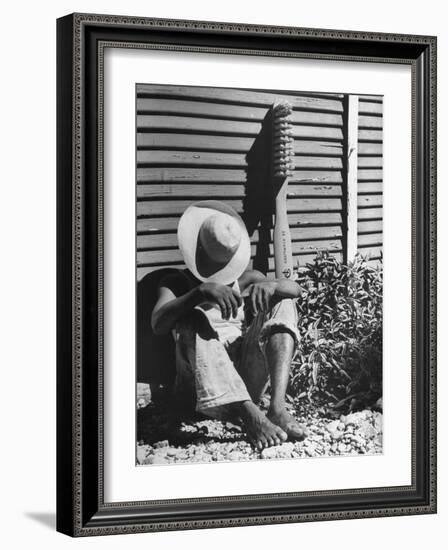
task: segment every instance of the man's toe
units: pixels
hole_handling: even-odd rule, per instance
[[[277,435],[281,442],[283,442],[287,440],[288,439],[288,435],[283,429],[279,428],[278,427],[277,434]]]
[[[298,439],[303,439],[307,436],[307,432],[305,428],[299,424],[293,423],[288,426],[288,433],[291,438]]]

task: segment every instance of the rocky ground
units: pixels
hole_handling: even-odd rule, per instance
[[[138,434],[137,453],[137,465],[154,464],[187,463],[311,457],[342,455],[376,454],[382,452],[382,415],[379,404],[373,409],[368,409],[344,415],[338,412],[292,402],[289,411],[308,429],[308,436],[305,440],[297,442],[288,442],[259,451],[255,449],[246,441],[243,427],[238,424],[207,419],[200,417],[177,419],[161,406],[157,406],[151,402],[149,391],[140,385],[137,397],[137,430]],[[269,403],[266,397],[261,406],[266,409]]]

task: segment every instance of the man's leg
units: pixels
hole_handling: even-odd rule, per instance
[[[177,386],[186,384],[189,377],[194,388],[196,396],[196,410],[213,418],[223,419],[231,415],[237,415],[242,418],[249,438],[254,445],[261,449],[265,447],[278,444],[287,437],[281,428],[270,421],[266,417],[253,402],[241,377],[237,371],[224,345],[220,342],[217,334],[210,325],[206,316],[198,308],[193,314],[179,323],[176,333]]]
[[[290,368],[295,350],[294,340],[290,333],[278,329],[278,332],[273,332],[268,338],[265,347],[265,353],[270,373],[271,389],[271,409],[278,410],[285,406],[285,397],[289,379]]]
[[[279,332],[274,332],[268,337],[265,349],[266,357],[270,373],[271,387],[271,398],[269,410],[267,416],[274,423],[282,428],[291,439],[303,439],[306,435],[306,431],[294,418],[287,410],[285,398],[288,384],[291,365],[295,349],[294,339],[290,332],[277,329]]]
[[[206,415],[217,418],[225,416],[226,406],[235,402],[246,401],[250,398],[245,385],[235,368],[223,344],[202,310],[196,308],[190,315],[179,322],[176,328],[176,367],[177,371],[176,388],[179,394],[186,386],[190,392],[193,388],[196,403],[195,410]]]
[[[299,337],[297,330],[297,314],[294,300],[285,299],[275,305],[267,315],[258,315],[253,321],[245,337],[239,370],[253,400],[257,402],[265,390],[269,379],[271,383],[271,398],[270,407],[267,415],[270,420],[284,430],[291,439],[302,439],[306,434],[305,429],[287,412],[285,399],[291,365]]]

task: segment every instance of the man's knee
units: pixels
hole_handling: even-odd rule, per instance
[[[291,345],[295,348],[299,345],[298,318],[296,304],[295,300],[289,299],[283,299],[273,306],[268,318],[263,325],[261,332],[261,340],[265,345],[272,339],[281,344],[287,346]]]
[[[268,332],[265,337],[268,342],[272,342],[280,344],[289,345],[295,345],[295,339],[293,333],[285,326],[280,325],[274,326]]]
[[[282,355],[286,354],[292,356],[296,348],[296,342],[292,333],[285,327],[277,326],[279,327],[273,327],[271,331],[265,336],[265,349],[268,355],[279,353]]]

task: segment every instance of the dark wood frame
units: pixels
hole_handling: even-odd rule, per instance
[[[432,37],[191,21],[167,20],[84,14],[74,14],[57,20],[57,142],[58,319],[57,426],[57,530],[73,536],[81,536],[180,529],[186,529],[429,513],[436,512],[436,204],[436,38]],[[102,136],[103,51],[108,46],[128,48],[149,48],[225,53],[410,64],[412,68],[412,211],[412,379],[412,482],[410,486],[352,490],[254,495],[162,501],[106,503],[103,496],[102,463],[102,374],[103,317],[102,258],[103,223]]]

